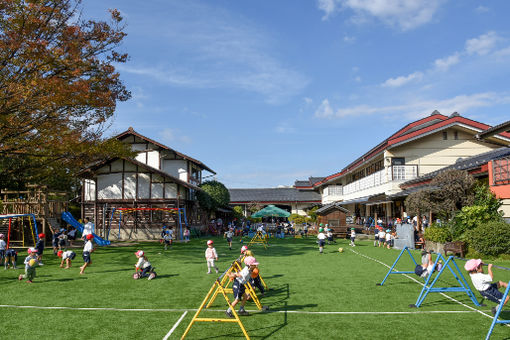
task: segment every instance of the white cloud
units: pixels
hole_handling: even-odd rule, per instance
[[[357,76],[353,79],[357,82],[361,82],[362,80],[363,79],[359,76]]]
[[[317,109],[315,112],[315,117],[324,118],[332,117],[334,114],[333,110],[331,107],[328,99],[324,99],[321,104]]]
[[[324,11],[324,15],[322,18],[323,21],[328,20],[330,16],[331,15],[335,12],[336,6],[336,0],[318,0],[318,8],[323,11]]]
[[[296,130],[295,128],[290,126],[286,123],[283,123],[281,124],[275,128],[275,132],[279,133],[280,134],[288,134],[296,132]]]
[[[444,58],[434,60],[434,66],[438,69],[444,71],[448,70],[450,67],[460,62],[460,57],[459,53],[456,53],[452,55]]]
[[[344,42],[348,43],[352,43],[356,41],[356,38],[352,36],[344,36],[343,39]]]
[[[340,108],[334,111],[328,101],[327,105],[330,111],[329,115],[318,115],[316,112],[316,117],[323,118],[335,118],[354,117],[376,115],[393,116],[397,117],[406,116],[410,118],[419,118],[424,116],[436,109],[445,114],[456,112],[465,113],[472,109],[482,107],[489,107],[500,104],[510,104],[510,93],[485,92],[468,95],[459,95],[451,98],[443,99],[419,99],[398,105],[384,106],[378,106],[362,105]]]
[[[421,72],[415,72],[406,76],[400,76],[395,78],[391,78],[385,81],[382,85],[384,87],[399,87],[413,81],[418,81],[422,79],[423,77],[423,73]]]
[[[145,30],[151,28],[165,32],[153,53],[167,56],[165,63],[150,65],[150,58],[145,60],[146,64],[137,63],[129,66],[119,65],[119,69],[130,73],[152,78],[175,87],[208,88],[225,88],[258,93],[269,103],[277,103],[285,101],[301,92],[308,85],[308,79],[284,60],[279,58],[277,42],[273,41],[272,35],[246,18],[241,18],[221,8],[207,5],[207,2],[186,2],[176,1],[169,4],[167,21],[151,23]]]
[[[353,10],[359,18],[354,19],[358,21],[363,21],[365,17],[374,17],[389,25],[398,26],[403,30],[409,30],[425,24],[431,21],[439,8],[443,0],[337,0],[342,6],[342,8],[347,8]]]
[[[307,105],[309,105],[313,103],[313,102],[312,98],[306,97],[305,96],[304,100]]]
[[[500,38],[493,30],[487,33],[479,36],[479,37],[467,40],[466,42],[465,49],[468,54],[472,54],[485,55],[492,51],[496,45]]]
[[[169,143],[169,144],[177,142],[182,143],[191,143],[191,138],[187,136],[183,135],[182,135],[180,130],[176,129],[165,128],[159,132],[159,135],[161,139],[164,143]],[[172,147],[171,145],[168,146]]]
[[[475,10],[476,12],[481,13],[485,13],[489,11],[490,10],[489,8],[482,5],[478,6]]]

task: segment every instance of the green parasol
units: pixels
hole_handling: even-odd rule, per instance
[[[287,211],[277,207],[273,205],[268,205],[268,206],[262,209],[251,215],[251,217],[257,218],[260,217],[289,217],[290,213]]]

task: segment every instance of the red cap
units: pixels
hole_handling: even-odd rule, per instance
[[[61,250],[60,249],[57,253],[57,255],[58,257],[62,257],[63,251]]]
[[[86,237],[87,240],[90,240],[94,238],[94,235],[90,234],[87,234]]]
[[[208,240],[207,243],[207,245],[212,245],[213,243],[213,241],[212,240]]]
[[[45,234],[43,233],[41,233],[37,236],[40,238],[45,238]]]

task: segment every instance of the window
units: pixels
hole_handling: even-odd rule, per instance
[[[405,165],[405,158],[392,158],[391,163],[392,161],[392,165]]]
[[[447,131],[445,131],[442,133],[443,139],[443,140],[447,140],[448,138]]]
[[[454,131],[454,140],[458,140],[458,131]]]

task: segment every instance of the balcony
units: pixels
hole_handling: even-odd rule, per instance
[[[418,165],[394,165],[396,166],[391,166],[365,177],[343,186],[328,186],[324,191],[322,199],[322,203],[325,204],[336,201],[353,199],[359,197],[378,194],[383,192],[389,194],[394,192],[392,191],[400,191],[398,184],[411,179],[418,177]]]

